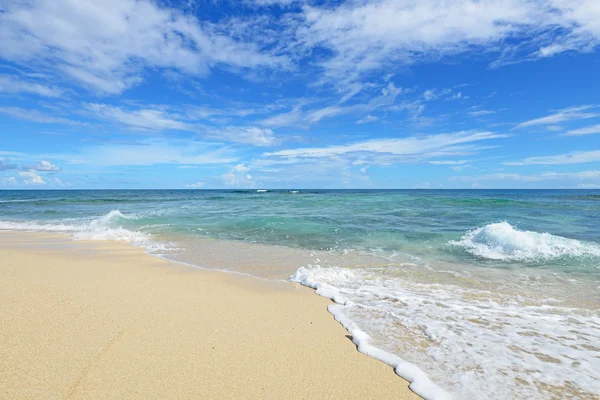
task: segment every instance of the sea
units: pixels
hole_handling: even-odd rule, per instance
[[[104,190],[0,191],[0,230],[63,233],[77,240],[120,240],[145,249],[148,254],[187,265],[308,286],[332,300],[329,311],[348,331],[358,350],[389,364],[397,373],[412,382],[411,389],[428,399],[600,399],[600,190],[251,190]]]

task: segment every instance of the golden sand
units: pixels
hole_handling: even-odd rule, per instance
[[[326,310],[329,301],[298,285],[263,281],[219,272],[188,268],[146,255],[139,249],[116,243],[101,244],[72,242],[67,239],[40,235],[0,233],[0,399],[223,399],[228,398],[310,399],[315,398],[418,399],[390,367],[358,352],[345,331]]]

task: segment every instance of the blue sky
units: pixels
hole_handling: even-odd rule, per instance
[[[554,188],[600,188],[600,2],[596,0],[377,0],[367,1],[237,0],[140,1],[128,0],[29,0],[0,2],[0,188]]]

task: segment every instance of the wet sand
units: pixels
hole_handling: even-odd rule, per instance
[[[57,236],[4,232],[0,236],[0,398],[88,399],[243,398],[303,398],[419,399],[408,388],[408,384],[394,373],[392,368],[358,352],[345,331],[327,311],[328,300],[299,285],[274,282],[187,267],[145,255],[142,250],[120,243],[98,242],[76,242]]]

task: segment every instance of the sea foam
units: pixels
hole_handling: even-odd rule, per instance
[[[565,257],[600,257],[600,246],[594,244],[545,233],[518,230],[507,222],[489,224],[477,229],[468,232],[460,240],[448,242],[450,245],[459,247],[478,257],[494,260],[517,261],[542,261]]]
[[[337,304],[329,305],[329,311],[349,331],[358,350],[393,366],[397,374],[411,382],[411,389],[426,399],[469,398],[505,399],[510,398],[572,398],[600,392],[600,351],[594,343],[600,342],[600,320],[597,314],[588,310],[562,306],[553,299],[527,297],[511,292],[504,293],[447,284],[421,283],[402,278],[394,267],[387,271],[380,269],[323,267],[317,265],[300,269],[289,279],[315,289],[318,294],[333,299]]]
[[[125,215],[118,210],[113,210],[108,213],[100,217],[89,219],[74,219],[55,221],[6,221],[0,220],[0,230],[64,233],[72,235],[73,238],[79,240],[94,240],[123,241],[138,245],[144,245],[150,241],[150,236],[141,232],[123,227],[124,222],[136,219],[136,217],[131,215]]]
[[[352,301],[348,300],[332,283],[339,285],[352,280],[356,280],[357,276],[350,269],[340,268],[307,268],[301,267],[289,279],[316,290],[317,294],[331,299],[337,304],[328,306],[328,310],[341,325],[351,334],[353,343],[357,346],[358,351],[381,361],[393,367],[396,374],[410,382],[410,389],[425,399],[434,400],[440,400],[451,399],[450,394],[434,384],[420,368],[391,353],[376,347],[370,344],[371,337],[345,314],[346,307],[351,307],[355,305]]]

